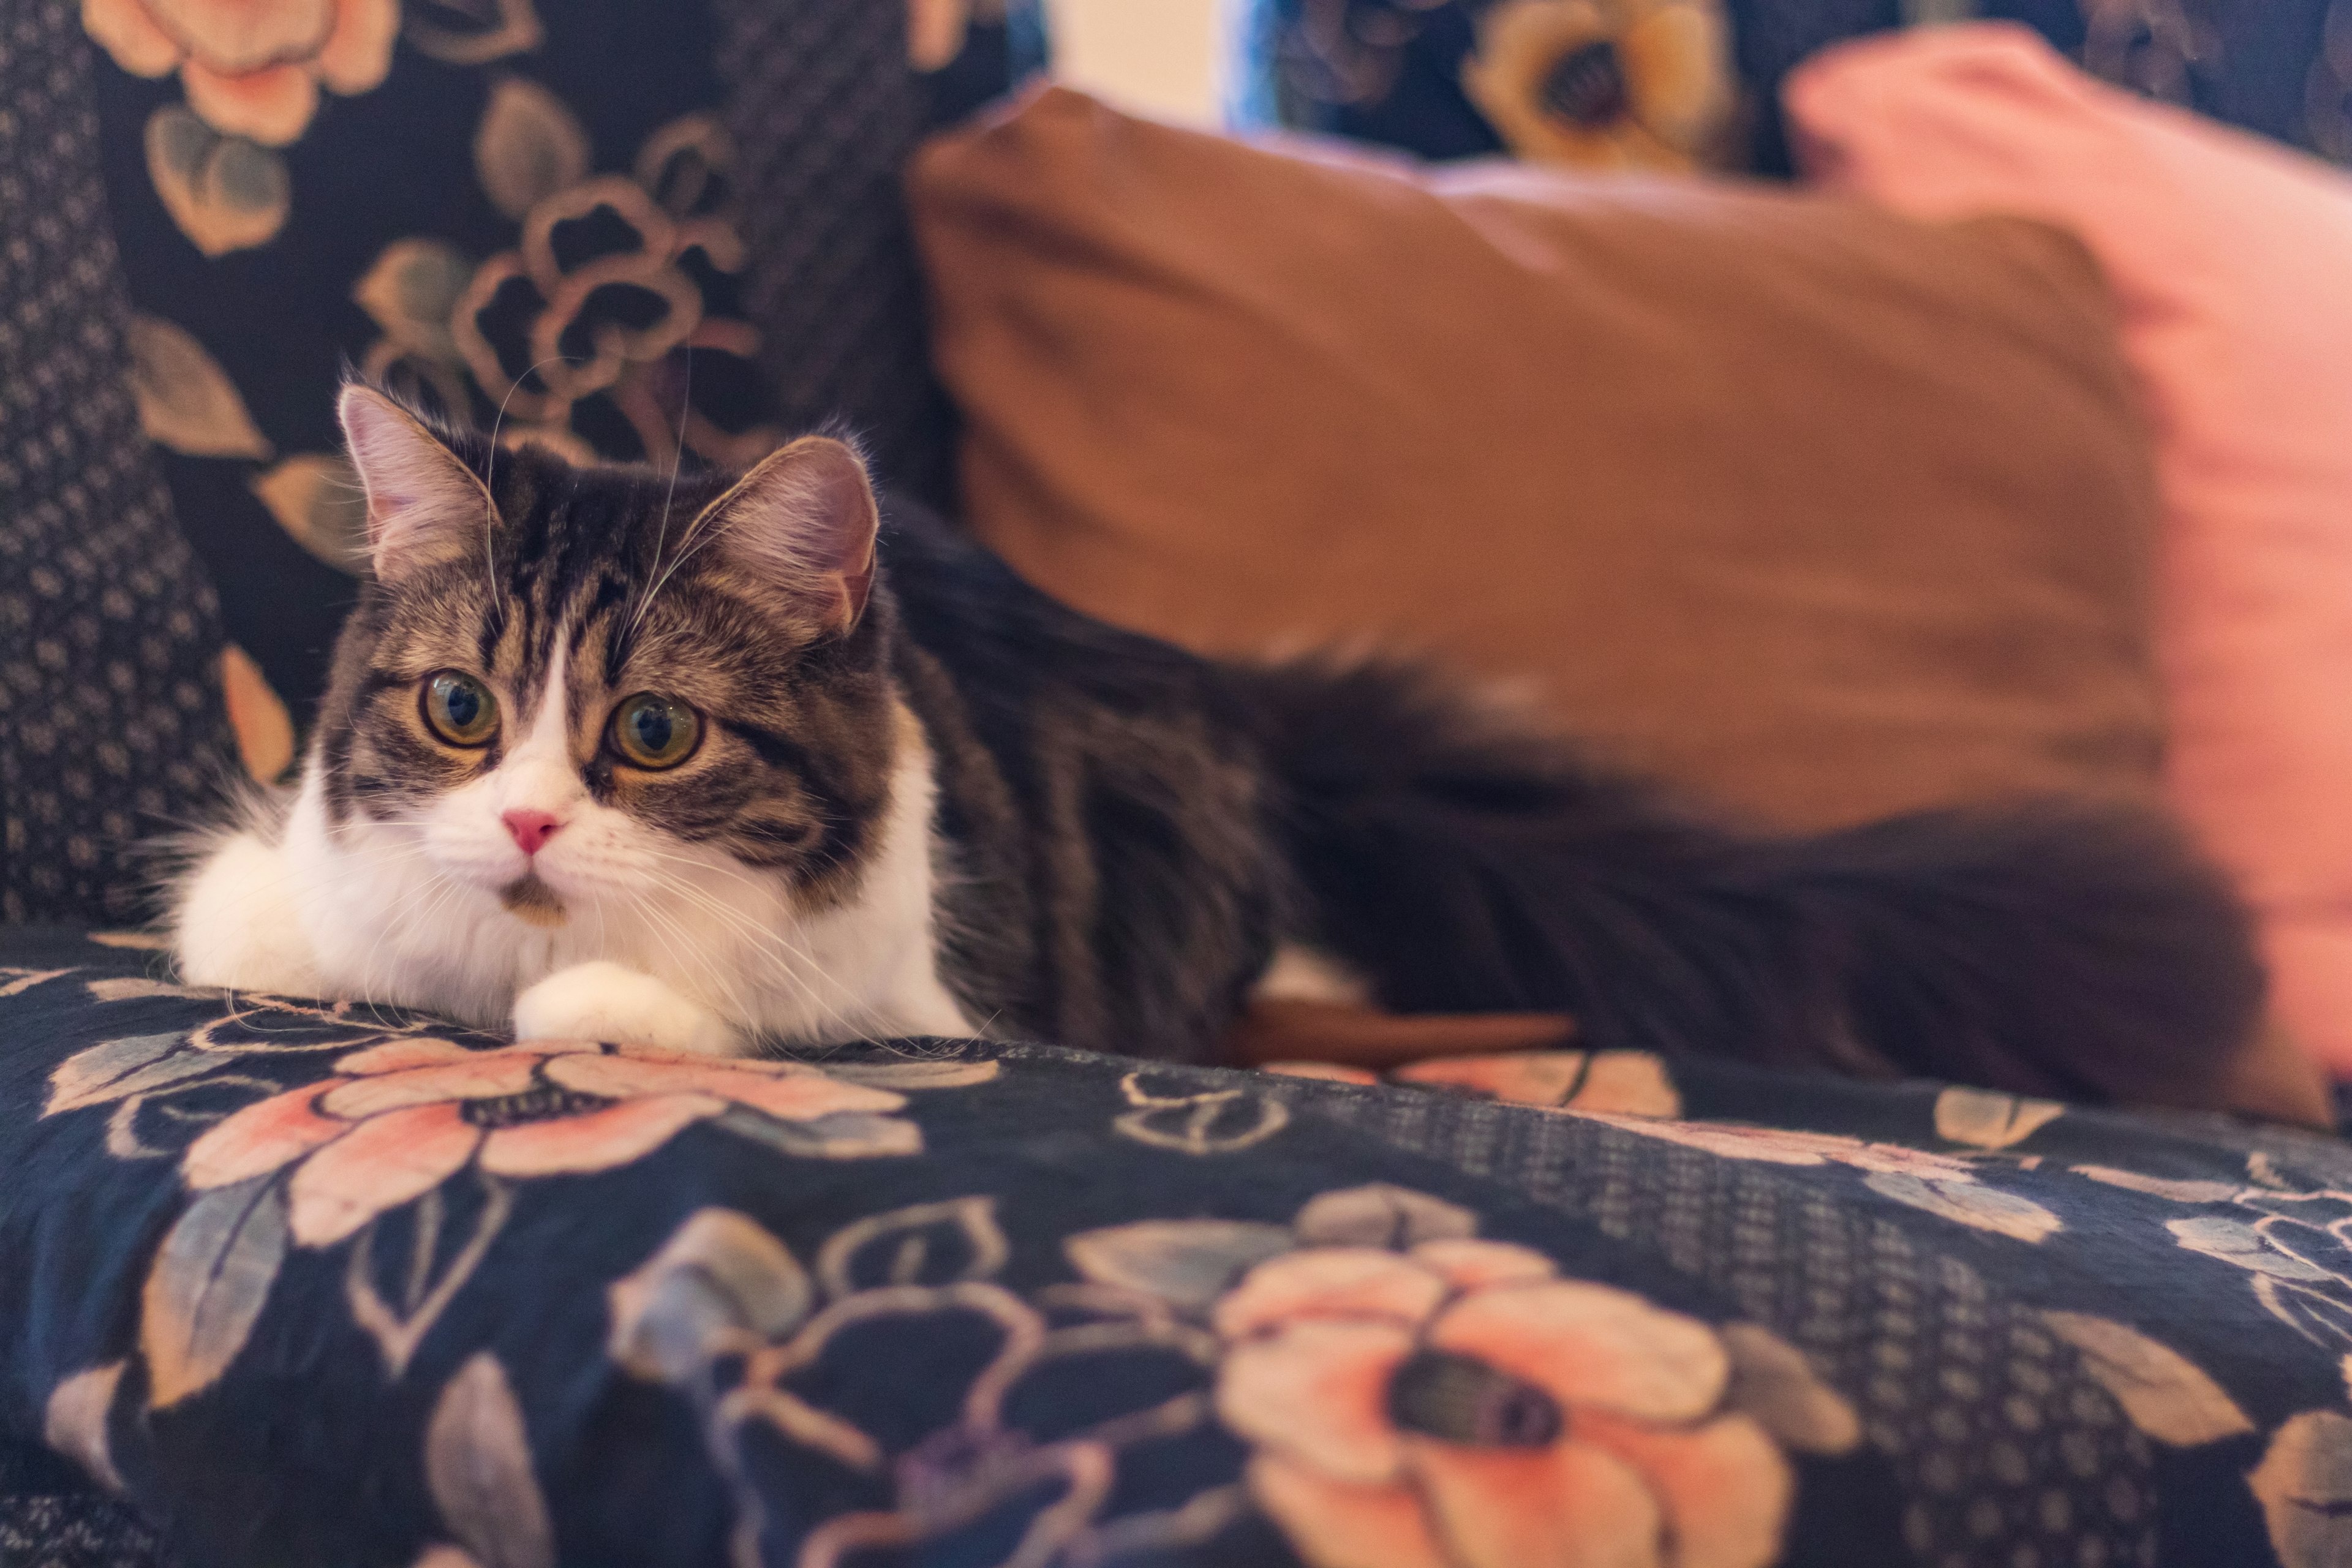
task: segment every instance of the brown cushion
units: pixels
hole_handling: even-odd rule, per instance
[[[2143,599],[2154,513],[2148,458],[2099,275],[2077,242],[2022,220],[1926,226],[1838,201],[1748,185],[1565,176],[1500,165],[1428,172],[1334,153],[1280,152],[1129,119],[1069,90],[1048,89],[999,121],[935,142],[915,162],[910,188],[933,286],[938,360],[969,421],[963,475],[972,525],[1033,581],[1103,617],[1213,652],[1249,653],[1369,640],[1434,652],[1486,676],[1521,678],[1552,715],[1602,752],[1775,823],[1827,826],[1927,804],[2047,790],[2137,797],[2152,788],[2161,737]]]

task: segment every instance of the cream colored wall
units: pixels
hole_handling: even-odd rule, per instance
[[[1048,0],[1057,77],[1119,106],[1160,118],[1194,124],[1214,124],[1220,116],[1219,68],[1223,51],[1223,30],[1225,0]]]

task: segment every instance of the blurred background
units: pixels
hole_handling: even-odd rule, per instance
[[[1208,125],[1220,118],[1229,30],[1239,18],[1239,0],[1051,0],[1048,10],[1055,47],[1055,74],[1063,80],[1133,110],[1180,122]]]

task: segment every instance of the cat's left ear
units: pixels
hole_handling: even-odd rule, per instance
[[[867,603],[875,572],[878,509],[865,464],[849,446],[827,437],[807,437],[792,442],[760,463],[705,510],[684,538],[700,538],[706,529],[719,529],[718,545],[730,565],[786,597],[829,631],[844,634],[855,626]]]

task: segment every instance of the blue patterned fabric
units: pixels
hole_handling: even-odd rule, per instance
[[[137,404],[178,521],[220,591],[221,621],[256,689],[248,708],[282,704],[293,730],[306,729],[363,554],[361,513],[332,415],[335,388],[354,369],[457,421],[588,458],[747,467],[788,436],[836,418],[852,425],[894,483],[947,500],[953,432],[930,370],[918,260],[898,189],[898,168],[924,130],[961,119],[1042,67],[1045,41],[1035,0],[983,6],[938,0],[916,38],[903,0],[722,0],[683,5],[517,0],[320,0],[320,13],[378,15],[389,29],[368,59],[276,61],[261,77],[328,73],[287,105],[205,91],[259,16],[298,31],[304,6],[88,0],[79,12],[50,3],[79,42],[95,121],[84,137],[109,282],[125,296]],[[95,902],[34,899],[34,918],[110,918]],[[291,739],[251,744],[282,767]],[[23,683],[0,679],[0,706]],[[0,231],[16,221],[0,196]]]
[[[144,1518],[185,1564],[1345,1564],[1502,1568],[1544,1560],[1759,1568],[1766,1563],[2331,1564],[2352,1553],[2352,1425],[2342,1369],[2352,1344],[2352,1150],[2333,1140],[2189,1117],[2138,1118],[1927,1085],[1864,1088],[1618,1054],[1547,1053],[1456,1070],[1456,1092],[1154,1067],[1030,1045],[919,1042],[751,1067],[480,1037],[382,1010],[184,991],[126,940],[16,931],[0,955],[0,1456],[58,1455]]]
[[[1789,151],[1776,105],[1782,78],[1806,57],[1838,40],[1926,19],[2001,18],[2032,25],[2096,75],[2342,162],[2352,162],[2352,0],[1249,0],[1241,100],[1251,118],[1391,144],[1424,157],[1444,159],[1506,151],[1508,140],[1465,90],[1465,72],[1508,14],[1556,14],[1563,50],[1580,47],[1588,35],[1624,37],[1654,12],[1683,7],[1712,15],[1727,39],[1726,61],[1746,106],[1736,133],[1710,161],[1769,174],[1789,173]],[[1530,68],[1531,91],[1559,105],[1559,75]],[[1629,86],[1637,119],[1643,85],[1637,69]]]

